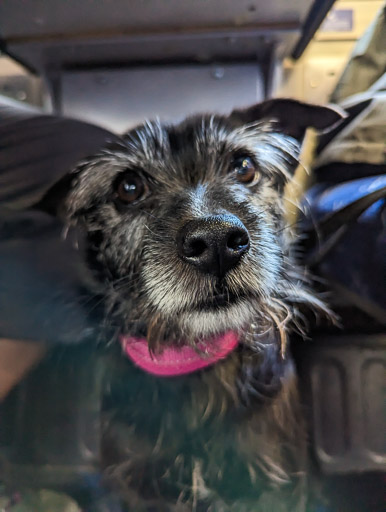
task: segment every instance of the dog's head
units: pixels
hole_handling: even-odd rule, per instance
[[[248,109],[234,111],[228,116],[207,115],[192,117],[177,125],[165,125],[158,122],[148,122],[122,135],[122,141],[81,163],[52,193],[62,195],[60,210],[68,222],[80,225],[86,230],[90,265],[103,290],[108,308],[119,321],[123,334],[146,337],[152,347],[170,342],[174,344],[197,344],[210,337],[229,332],[242,332],[257,322],[262,332],[274,322],[279,323],[284,319],[272,311],[286,313],[288,295],[295,294],[297,282],[288,276],[292,272],[282,212],[282,188],[290,178],[299,154],[299,143],[308,125],[323,130],[341,120],[341,113],[331,108],[307,105],[293,100],[271,100]]]

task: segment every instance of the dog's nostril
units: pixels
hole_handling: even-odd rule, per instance
[[[238,251],[242,251],[249,247],[249,237],[247,232],[245,231],[239,231],[237,232],[231,233],[227,241],[227,247],[233,250]]]
[[[201,239],[190,239],[186,240],[186,238],[183,244],[183,251],[185,256],[191,258],[193,257],[197,257],[203,254],[207,248],[207,244]]]

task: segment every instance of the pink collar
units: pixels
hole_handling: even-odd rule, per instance
[[[159,354],[150,354],[148,347],[147,340],[123,335],[120,339],[124,353],[139,367],[149,373],[159,376],[169,377],[191,373],[204,368],[213,364],[224,358],[232,352],[238,346],[238,337],[236,333],[231,330],[226,333],[201,343],[197,347],[202,353],[199,352],[190,346],[184,346],[180,348],[172,347],[167,347]]]

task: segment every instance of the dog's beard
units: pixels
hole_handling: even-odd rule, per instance
[[[219,308],[214,311],[194,311],[181,314],[180,324],[182,331],[192,338],[204,337],[224,332],[230,330],[241,332],[253,321],[253,309],[250,299],[238,299],[236,303]]]
[[[153,307],[149,308],[149,325],[147,331],[147,337],[150,344],[155,336],[161,342],[162,337],[175,343],[194,344],[199,340],[231,330],[241,332],[252,322],[261,299],[250,291],[246,293],[241,289],[237,295],[232,293],[228,290],[220,295],[209,293],[200,297],[191,289],[190,294],[186,291],[182,300],[177,291],[171,292],[164,299],[165,308],[160,310]],[[146,311],[146,305],[141,309]],[[170,282],[170,287],[174,286]]]

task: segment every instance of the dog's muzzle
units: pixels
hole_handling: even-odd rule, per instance
[[[220,277],[224,277],[226,273],[237,265],[242,257],[249,249],[250,245],[249,234],[246,228],[239,218],[231,214],[223,214],[204,217],[190,221],[181,228],[177,236],[177,246],[180,257],[187,263],[192,265],[202,272]]]

